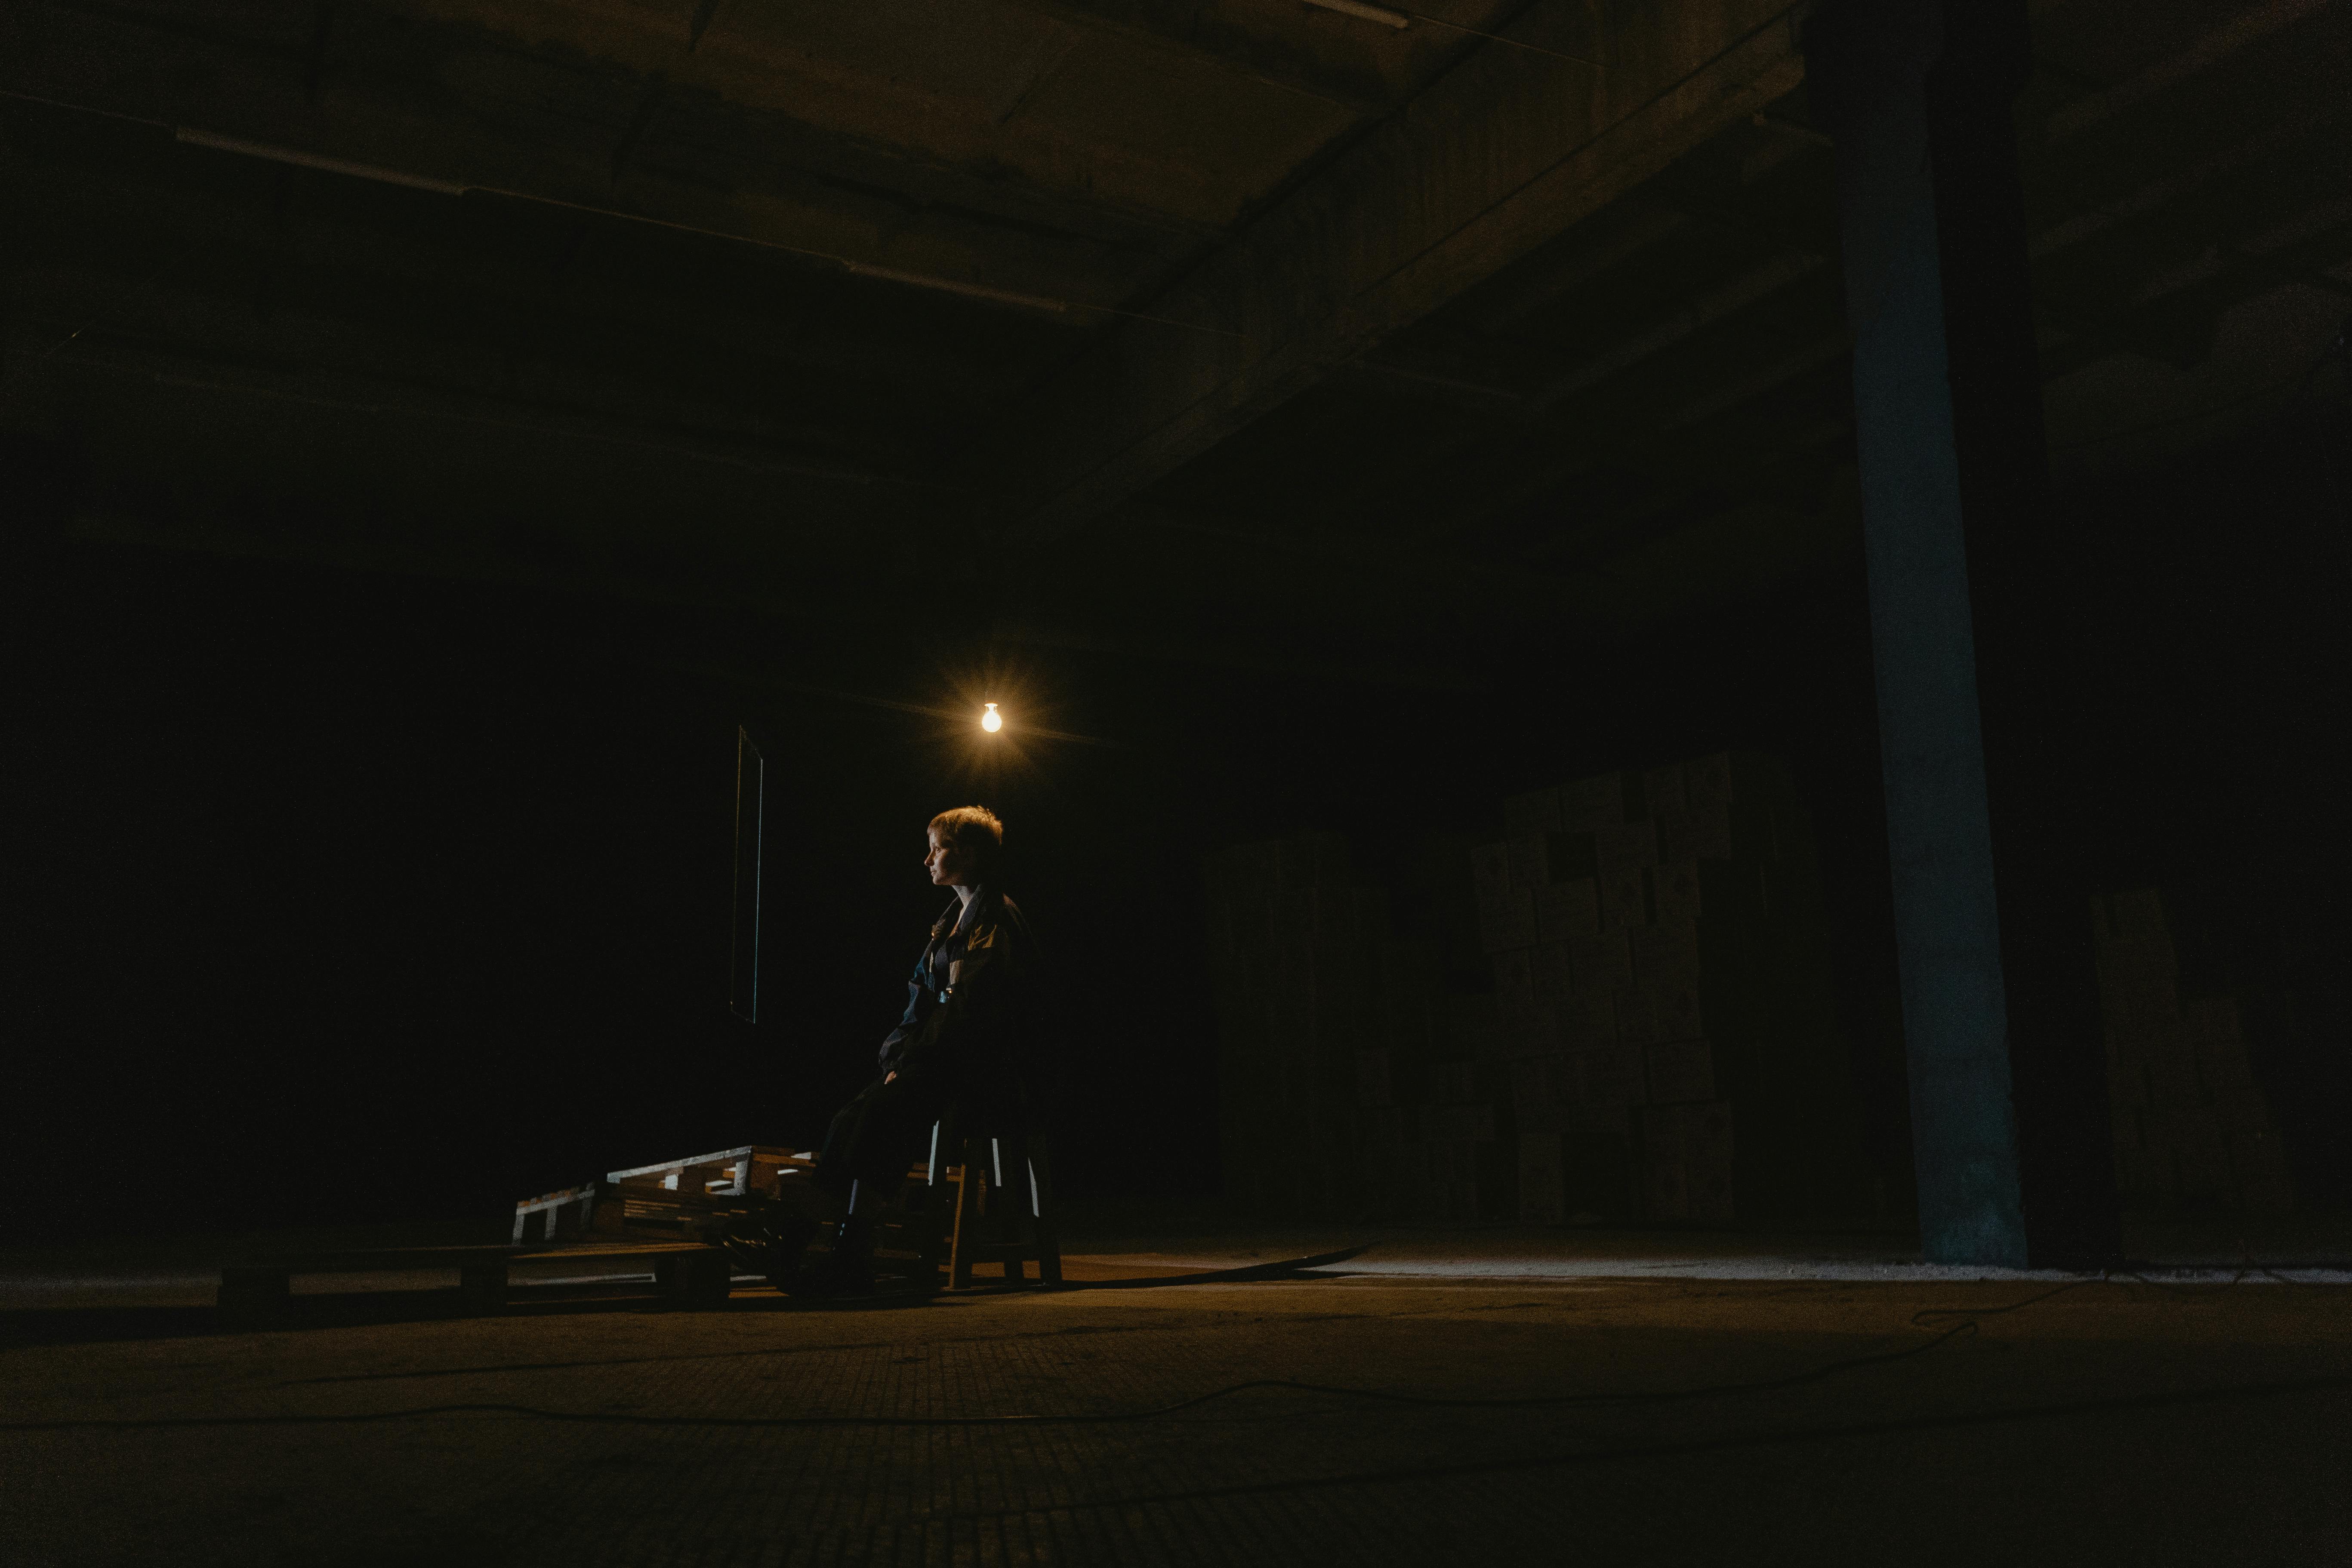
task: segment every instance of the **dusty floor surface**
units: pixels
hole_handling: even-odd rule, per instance
[[[2352,1563],[2352,1285],[2280,1283],[1888,1277],[1884,1252],[1848,1244],[1696,1248],[1718,1261],[1877,1262],[1877,1276],[1691,1278],[1686,1240],[1393,1237],[1342,1265],[1256,1279],[1202,1279],[1196,1269],[1303,1256],[1306,1235],[1108,1246],[1073,1267],[1074,1288],[812,1310],[746,1283],[719,1310],[664,1310],[623,1282],[525,1287],[503,1318],[455,1319],[435,1279],[378,1279],[365,1295],[305,1298],[294,1329],[235,1336],[212,1332],[201,1271],[186,1258],[0,1269],[0,1558],[11,1564],[1464,1563]]]

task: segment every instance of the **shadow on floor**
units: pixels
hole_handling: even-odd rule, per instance
[[[1026,1292],[1123,1290],[1226,1282],[1270,1281],[1346,1262],[1368,1249],[1360,1247],[1234,1268],[1112,1279],[1070,1279],[1055,1288],[1034,1282],[982,1280],[969,1291],[940,1295],[910,1288],[837,1300],[780,1297],[764,1289],[740,1290],[726,1301],[705,1307],[679,1307],[635,1282],[557,1286],[518,1283],[512,1289],[505,1315],[514,1317],[611,1312],[894,1311],[919,1309],[976,1296],[999,1296]],[[214,1307],[193,1304],[18,1309],[0,1312],[0,1347],[184,1338],[218,1332]],[[269,1331],[294,1331],[458,1319],[467,1315],[457,1291],[442,1289],[296,1295],[288,1319]]]

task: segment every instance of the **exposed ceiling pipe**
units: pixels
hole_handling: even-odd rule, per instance
[[[225,135],[187,126],[173,127],[176,142],[278,163],[339,174],[362,179],[459,197],[474,187],[383,167]]]
[[[845,258],[840,265],[851,274],[1054,312],[1066,312],[1072,308],[1068,302],[896,270]]]
[[[355,160],[348,160],[0,88],[0,96],[168,130],[179,143],[450,196],[491,195],[749,245],[831,263],[854,275],[1056,314],[1082,311],[1147,321],[1211,335],[1245,340],[1244,332],[1086,301],[1063,300],[887,268],[824,251],[505,187],[436,179]]]
[[[1305,0],[1306,4],[1338,13],[1378,23],[1401,30],[1409,26],[1412,18],[1404,14],[1354,0]]]
[[[1360,0],[1302,0],[1306,5],[1402,30],[1417,22],[1476,37],[1510,47],[1581,64],[1595,70],[1602,68],[1598,61],[1429,16],[1368,4]]]

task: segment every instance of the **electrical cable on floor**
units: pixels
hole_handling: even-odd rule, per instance
[[[2133,1280],[2168,1294],[2189,1297],[2199,1297],[2222,1294],[2240,1285],[2256,1270],[2249,1268],[2241,1268],[2229,1279],[2210,1284],[2172,1284],[2128,1270],[2112,1270],[2112,1274],[2116,1278]],[[2099,1282],[2105,1283],[2113,1281],[2104,1276]]]
[[[0,1423],[0,1431],[142,1430],[176,1428],[352,1425],[467,1414],[504,1415],[571,1424],[773,1430],[798,1427],[940,1428],[1108,1425],[1160,1420],[1240,1394],[1259,1390],[1280,1390],[1423,1408],[1524,1409],[1668,1403],[1800,1386],[1862,1368],[1907,1361],[1976,1331],[1980,1319],[2015,1313],[2084,1287],[2128,1279],[2179,1293],[2183,1289],[2128,1270],[2107,1270],[2002,1307],[1924,1309],[1910,1319],[1917,1326],[1958,1317],[1960,1321],[1923,1343],[1889,1352],[1843,1359],[1782,1377],[1665,1391],[1495,1397],[1426,1395],[1282,1379],[1260,1379],[1234,1384],[1168,1405],[1140,1411],[1090,1414],[1028,1414],[959,1416],[810,1415],[765,1417],[648,1415],[622,1412],[570,1412],[508,1403],[457,1403],[362,1414],[67,1419]],[[2284,1278],[2250,1259],[2230,1280],[2192,1293],[2226,1292],[2256,1271]]]
[[[1897,1352],[1833,1363],[1784,1378],[1674,1391],[1483,1398],[1416,1394],[1280,1379],[1261,1379],[1234,1384],[1166,1405],[1133,1412],[943,1416],[818,1415],[765,1417],[644,1415],[620,1412],[568,1412],[506,1403],[459,1403],[364,1414],[87,1419],[0,1423],[0,1431],[109,1430],[365,1424],[456,1414],[500,1414],[576,1424],[747,1429],[815,1427],[934,1428],[1109,1425],[1158,1420],[1245,1392],[1275,1389],[1430,1408],[1505,1409],[1670,1402],[1790,1386],[1825,1378],[1848,1369],[1909,1359],[1976,1329],[1972,1321],[1957,1325],[1925,1343]]]
[[[1965,1318],[1967,1326],[1972,1327],[1978,1319],[2017,1312],[2087,1285],[2108,1282],[2105,1274],[2097,1277],[2074,1280],[2040,1294],[2006,1306],[1989,1308],[1941,1308],[1925,1309],[1914,1314],[1910,1321],[1914,1325],[1921,1326],[1952,1318]]]

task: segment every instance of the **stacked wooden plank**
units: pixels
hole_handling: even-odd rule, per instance
[[[1785,768],[1763,755],[1721,754],[1646,770],[1608,773],[1513,797],[1504,806],[1507,837],[1473,853],[1480,934],[1493,967],[1518,1149],[1518,1212],[1532,1222],[1580,1214],[1716,1224],[1856,1212],[1866,1191],[1845,1045],[1836,1026],[1819,886],[1808,828]]]
[[[1318,833],[1237,847],[1212,857],[1207,867],[1212,987],[1220,1024],[1220,1142],[1225,1194],[1244,1206],[1271,1214],[1322,1215],[1394,1215],[1419,1210],[1429,1170],[1415,1112],[1423,1101],[1422,1072],[1444,1014],[1436,961],[1427,947],[1399,939],[1390,922],[1385,890],[1355,872],[1338,836]]]
[[[1504,803],[1505,837],[1467,851],[1457,949],[1483,956],[1490,983],[1475,986],[1443,963],[1443,933],[1405,939],[1391,927],[1384,892],[1353,871],[1337,837],[1315,834],[1223,851],[1209,863],[1212,973],[1221,1026],[1222,1139],[1227,1194],[1264,1212],[1555,1222],[1586,1216],[1710,1223],[1856,1215],[1871,1206],[1845,1044],[1837,1026],[1812,844],[1786,769],[1764,756],[1720,755],[1527,793]]]
[[[1420,1148],[1423,1176],[1417,1210],[1430,1218],[1458,1223],[1497,1217],[1508,1208],[1513,1173],[1504,1169],[1507,1152],[1499,1056],[1492,1045],[1499,1030],[1499,1015],[1491,995],[1449,997],[1444,1032],[1432,1039],[1432,1054],[1423,1066]]]
[[[2119,1189],[2128,1205],[2233,1207],[2251,1212],[2284,1212],[2294,1206],[2294,1187],[2268,1099],[2254,1081],[2236,1002],[2226,996],[2181,999],[2176,948],[2160,894],[2153,889],[2101,896],[2093,904]]]
[[[599,1184],[593,1182],[518,1201],[511,1240],[515,1247],[576,1240],[593,1231],[596,1198],[601,1189]]]

